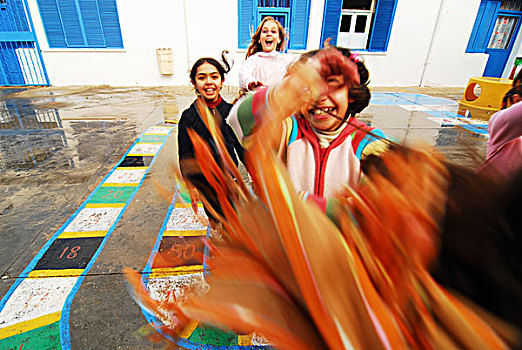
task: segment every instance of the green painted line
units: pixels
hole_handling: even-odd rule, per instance
[[[208,325],[204,324],[199,324],[192,334],[188,340],[197,344],[211,345],[216,346],[238,346],[238,338],[236,334],[230,331],[225,330]]]
[[[138,142],[141,143],[150,143],[163,142],[167,139],[169,135],[144,135],[140,137]]]
[[[190,195],[187,189],[183,186],[182,190],[179,193],[184,203],[190,203],[191,202]]]
[[[89,203],[126,203],[134,191],[135,191],[136,187],[132,186],[108,186],[104,187],[100,187],[93,195],[89,201]]]
[[[54,323],[26,332],[0,340],[0,349],[5,350],[56,350],[61,349],[59,329],[59,321]]]

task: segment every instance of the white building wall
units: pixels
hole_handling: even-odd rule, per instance
[[[117,0],[118,8],[124,46],[123,50],[87,49],[49,49],[36,0],[28,0],[29,6],[48,75],[52,85],[71,85],[154,86],[185,85],[189,83],[188,70],[198,58],[206,56],[220,58],[221,50],[228,49],[236,63],[226,79],[225,85],[238,85],[238,71],[244,59],[245,51],[237,49],[238,33],[238,0],[150,0],[146,2],[135,0]],[[469,77],[482,75],[487,59],[486,54],[466,54],[465,50],[477,12],[481,0],[399,0],[397,7],[387,53],[360,52],[371,72],[371,86],[415,86],[424,85],[465,86]],[[319,48],[324,7],[324,0],[311,0],[308,42],[308,50]],[[156,48],[171,48],[173,52],[174,75],[160,75],[156,53]]]
[[[310,12],[309,27],[307,47],[311,50],[316,49],[322,46],[320,42],[322,29],[322,25],[324,10],[324,0],[311,0],[310,7]]]
[[[49,49],[36,0],[29,0],[29,5],[46,68],[52,85],[75,85],[106,84],[118,86],[130,86],[134,85],[151,86],[184,85],[189,82],[188,73],[189,65],[202,56],[218,56],[222,49],[234,50],[237,46],[237,0],[149,0],[145,3],[137,0],[121,0],[117,2],[124,49],[120,50],[94,49]],[[173,52],[174,74],[170,76],[160,74],[156,53],[156,48],[171,48]],[[185,24],[185,12],[188,16]]]
[[[420,85],[435,86],[466,86],[470,77],[482,76],[486,64],[488,59],[488,55],[483,53],[465,53],[472,30],[474,24],[480,1],[476,0],[461,0],[457,1],[443,0],[437,25],[435,29],[432,47],[427,57],[425,73]]]
[[[364,58],[371,75],[371,86],[411,86],[418,85],[429,46],[430,40],[435,23],[440,0],[399,0],[397,6],[387,51],[383,53],[362,52]]]
[[[481,0],[402,0],[398,2],[387,52],[383,53],[361,52],[370,71],[372,79],[371,86],[465,86],[470,76],[481,76],[488,57],[484,54],[466,54],[465,51],[478,9]]]

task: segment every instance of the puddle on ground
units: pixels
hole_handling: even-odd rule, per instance
[[[62,121],[60,110],[56,108],[46,109],[39,108],[33,104],[31,99],[5,99],[0,102],[0,170],[18,170],[39,169],[43,170],[75,168],[81,164],[82,160],[89,159],[101,150],[103,155],[114,153],[110,146],[116,142],[124,144],[131,140],[134,133],[132,125],[124,125],[123,121],[114,120],[110,121]],[[112,139],[102,141],[104,135],[109,135]]]
[[[142,131],[164,119],[164,115],[169,117],[178,112],[175,96],[176,88],[113,88],[106,86],[98,86],[76,87],[68,87],[0,89],[0,171],[71,169],[85,166],[93,168],[103,163],[113,154],[121,154]],[[87,164],[91,160],[95,164]]]

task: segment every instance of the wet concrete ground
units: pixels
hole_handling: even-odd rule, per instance
[[[87,87],[39,88],[22,90],[0,89],[0,297],[4,296],[28,264],[49,239],[89,195],[120,159],[139,134],[151,126],[184,109],[193,101],[193,94],[189,88],[117,88],[99,86]],[[89,272],[72,304],[70,317],[71,345],[72,349],[137,349],[154,347],[136,332],[147,322],[124,288],[121,271],[124,266],[142,269],[149,256],[169,203],[158,196],[152,180],[156,180],[172,192],[173,186],[169,166],[177,160],[176,133],[172,132],[137,194],[127,209],[94,265]],[[386,134],[398,141],[412,142],[420,140],[437,147],[451,160],[466,167],[473,168],[484,159],[487,139],[457,127],[440,127],[421,110],[407,110],[397,105],[372,104],[361,114],[360,119],[384,130]],[[390,89],[373,88],[373,92],[395,92],[416,93],[457,101],[461,98],[463,89],[445,88],[412,88]],[[228,87],[224,92],[224,97],[231,102],[236,90]]]

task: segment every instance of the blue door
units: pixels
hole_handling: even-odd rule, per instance
[[[512,12],[507,12],[499,11],[493,30],[490,36],[489,42],[485,52],[489,54],[489,58],[484,72],[484,76],[489,77],[501,77],[509,57],[512,51],[515,40],[519,31],[522,16],[519,14],[515,14]]]
[[[26,0],[0,0],[0,86],[17,86],[40,85],[49,85],[49,81],[45,69],[30,17],[27,11],[27,5]]]

